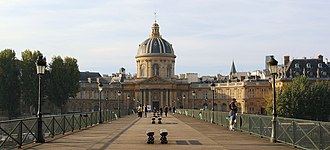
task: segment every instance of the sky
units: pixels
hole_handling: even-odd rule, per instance
[[[136,73],[135,55],[137,54],[138,45],[148,38],[151,31],[151,27],[155,20],[154,12],[156,12],[156,18],[162,37],[172,44],[176,56],[175,73],[197,73],[201,76],[221,74],[228,75],[233,61],[235,62],[237,71],[251,71],[265,69],[265,55],[274,55],[279,62],[283,64],[283,56],[287,55],[293,58],[315,58],[320,54],[330,59],[330,0],[324,0],[92,0],[0,0],[0,50],[9,49],[15,50],[18,59],[21,59],[21,52],[27,49],[34,50],[40,50],[46,57],[49,64],[53,56],[72,57],[77,58],[80,71],[95,71],[104,74],[110,74],[118,71],[120,67],[125,67],[127,72]]]

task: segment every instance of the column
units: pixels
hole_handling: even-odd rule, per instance
[[[151,90],[148,90],[148,98],[147,103],[150,105],[152,105],[151,94]],[[154,107],[153,105],[152,108]]]
[[[158,107],[163,108],[164,106],[163,107],[164,102],[163,96],[164,92],[163,91],[165,90],[161,90],[160,95],[161,93],[160,102],[160,106]]]

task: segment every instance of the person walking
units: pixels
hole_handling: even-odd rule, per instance
[[[236,101],[236,100],[234,97],[231,101],[231,103],[229,105],[229,109],[230,109],[229,113],[230,117],[230,126],[229,130],[234,131],[235,129],[234,125],[236,117],[237,110],[237,106],[235,105]]]
[[[160,107],[159,109],[160,113],[160,117],[162,117],[163,110],[164,109]]]
[[[142,117],[142,106],[140,104],[138,107],[138,117]]]
[[[144,117],[147,117],[147,114],[148,110],[146,105],[144,105]]]
[[[168,111],[169,109],[167,105],[166,105],[164,109],[165,115],[167,118]]]

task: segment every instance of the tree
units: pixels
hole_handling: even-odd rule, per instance
[[[278,99],[278,112],[279,116],[305,119],[320,120],[327,120],[330,113],[330,108],[328,107],[330,104],[330,88],[329,83],[317,81],[318,82],[312,83],[309,81],[307,77],[301,76],[293,79],[291,83],[284,87],[283,90]]]
[[[302,76],[293,79],[291,84],[289,84],[285,87],[284,88],[281,94],[278,99],[279,103],[279,108],[278,106],[280,116],[291,117],[298,118],[302,118],[302,116],[305,116],[306,102],[308,102],[310,98],[308,95],[308,91],[309,83],[307,78]]]
[[[9,119],[11,119],[18,116],[19,114],[19,109],[20,91],[20,87],[19,74],[20,76],[19,67],[19,62],[16,58],[14,50],[8,49],[6,49],[0,52],[0,105],[1,109],[7,112],[8,114]]]
[[[63,107],[67,102],[69,98],[70,97],[74,97],[78,91],[79,89],[79,82],[80,74],[77,63],[77,60],[73,58],[67,57],[63,60],[60,56],[57,56],[52,59],[50,66],[48,93],[47,91],[49,100],[53,103],[59,108],[61,109],[61,113],[63,113]]]
[[[307,113],[308,116],[311,116],[312,119],[315,120],[327,121],[329,116],[330,116],[330,86],[329,82],[321,81],[316,81],[310,88],[310,93],[311,99],[308,104],[308,106],[313,106]]]
[[[25,50],[22,54],[21,67],[21,87],[22,99],[24,103],[27,108],[33,107],[35,110],[35,112],[37,112],[38,98],[38,77],[36,74],[36,65],[35,63],[39,55],[43,55],[38,51],[33,52],[29,50]],[[44,96],[43,92],[42,93]]]

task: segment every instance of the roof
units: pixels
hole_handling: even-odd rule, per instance
[[[162,38],[159,32],[159,25],[156,23],[154,23],[152,27],[152,32],[149,38],[143,41],[139,46],[138,52],[136,57],[147,56],[154,56],[158,55],[172,57],[177,57],[174,55],[174,51],[171,44],[169,42]]]
[[[80,72],[80,78],[79,82],[82,83],[89,83],[89,79],[90,77],[92,84],[94,81],[94,83],[98,82],[99,79],[100,81],[101,82],[106,84],[110,83],[107,80],[103,79],[101,75],[99,74],[101,73],[95,72],[91,72],[85,71],[87,72]]]

